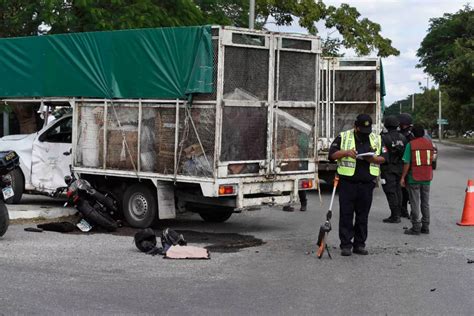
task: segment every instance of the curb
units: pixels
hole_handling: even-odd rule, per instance
[[[468,145],[460,144],[444,140],[440,142],[439,140],[434,140],[435,143],[444,145],[448,146],[461,148],[466,150],[470,150],[474,151],[474,145]]]
[[[25,219],[51,219],[69,216],[76,214],[77,210],[73,208],[54,208],[35,210],[11,210],[10,205],[7,205],[10,220]],[[39,206],[34,206],[31,208],[38,207]],[[25,205],[24,208],[29,207]]]

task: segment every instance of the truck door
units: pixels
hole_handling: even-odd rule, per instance
[[[273,88],[274,74],[274,66],[272,61],[274,57],[273,43],[270,34],[245,31],[224,30],[221,37],[221,43],[219,52],[220,68],[220,74],[223,78],[218,89],[218,99],[222,99],[221,114],[221,134],[219,168],[219,176],[265,175],[270,171],[269,158],[271,140],[268,136],[271,131],[271,123],[272,109],[274,102]]]
[[[275,36],[276,45],[275,66],[276,71],[275,82],[275,101],[273,115],[273,142],[271,159],[274,173],[312,172],[316,170],[315,156],[316,152],[315,143],[316,136],[315,125],[317,115],[316,108],[318,95],[319,59],[320,48],[317,40],[313,38],[306,38],[286,36]]]
[[[72,127],[72,116],[68,116],[60,119],[43,132],[34,140],[32,150],[32,157],[31,180],[34,187],[41,191],[53,191],[59,187],[65,186],[64,180],[64,176],[69,174],[69,166],[71,163],[71,156],[62,155],[71,149]]]
[[[363,57],[348,58],[346,57],[328,57],[322,59],[320,63],[321,91],[319,103],[319,126],[320,126],[318,143],[319,159],[320,162],[328,160],[328,152],[331,143],[338,134],[353,127],[356,116],[361,113],[365,113],[371,115],[374,124],[373,128],[375,132],[379,133],[381,129],[381,96],[380,85],[381,81],[380,68],[380,62],[379,58]],[[325,168],[320,165],[320,170]]]
[[[219,165],[219,176],[265,175],[269,176],[280,173],[314,171],[316,107],[319,47],[319,41],[315,38],[293,36],[276,36],[270,33],[235,30],[224,30],[221,39],[219,54],[219,68],[218,77],[224,78],[218,87],[218,100],[222,100],[220,109],[222,113]]]

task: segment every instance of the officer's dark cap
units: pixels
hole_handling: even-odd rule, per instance
[[[388,128],[393,127],[395,128],[399,126],[399,122],[398,118],[394,115],[390,115],[386,117],[385,116],[384,122],[384,126]]]
[[[372,131],[372,118],[367,114],[359,114],[356,119],[355,124],[356,127],[359,127],[359,131],[362,133],[366,134],[370,134]]]
[[[407,126],[412,126],[413,124],[413,120],[411,115],[407,113],[400,113],[398,117],[400,124],[400,125]]]

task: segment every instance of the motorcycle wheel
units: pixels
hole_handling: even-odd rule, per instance
[[[7,208],[4,202],[2,201],[0,201],[0,237],[4,235],[6,232],[8,228],[9,224],[9,216]]]
[[[82,200],[77,205],[78,211],[84,216],[86,220],[101,227],[110,232],[115,231],[118,227],[117,222],[108,215],[97,210],[92,207],[88,201]]]

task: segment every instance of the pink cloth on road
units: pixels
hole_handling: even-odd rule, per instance
[[[208,250],[204,248],[191,246],[183,246],[175,245],[177,246],[172,246],[168,249],[166,253],[165,258],[172,259],[210,259],[210,256]]]

